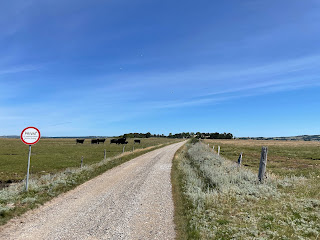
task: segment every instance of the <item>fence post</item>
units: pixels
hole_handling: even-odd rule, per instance
[[[242,158],[243,152],[241,152],[239,157],[238,160],[238,166],[241,166],[242,160]]]
[[[133,150],[131,151],[134,151],[134,147],[133,145]]]
[[[214,145],[213,147],[213,152],[214,150]]]
[[[265,177],[266,168],[267,160],[268,147],[262,147],[261,156],[260,162],[259,169],[258,177],[260,182],[263,182]]]
[[[83,166],[83,155],[81,158],[81,169]]]
[[[218,155],[220,155],[220,146],[218,146]]]
[[[208,146],[209,148],[209,144],[208,142]]]
[[[123,147],[123,154],[125,149],[125,144]]]
[[[106,158],[106,149],[104,149],[104,161]]]

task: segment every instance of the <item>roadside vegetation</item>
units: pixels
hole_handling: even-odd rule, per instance
[[[210,147],[202,143],[189,143],[180,149],[175,156],[172,169],[173,191],[176,210],[175,217],[178,239],[320,239],[320,213],[319,178],[312,174],[307,177],[295,175],[289,172],[276,175],[269,172],[266,182],[260,185],[257,176],[257,168],[238,167],[236,163],[214,153]],[[256,160],[257,167],[259,164],[259,156]]]
[[[78,160],[72,165],[58,172],[58,168],[51,168],[47,174],[41,172],[38,174],[33,173],[29,180],[29,191],[25,193],[25,180],[10,185],[10,186],[0,190],[0,225],[4,224],[13,217],[20,215],[30,209],[35,208],[60,194],[70,190],[83,183],[99,175],[112,168],[132,159],[150,151],[160,148],[178,141],[165,139],[159,141],[159,139],[148,139],[146,143],[143,145],[136,144],[134,152],[130,151],[123,153],[116,152],[114,156],[103,159],[103,146],[87,146],[92,147],[92,151],[95,151],[97,147],[100,147],[99,152],[100,154],[95,161],[89,162],[85,162],[84,166],[80,169],[80,161]],[[69,150],[73,154],[73,148],[69,146],[69,149],[64,145],[65,155],[67,155]],[[105,146],[105,148],[115,148],[120,146],[110,145]],[[85,147],[85,145],[82,146],[78,145],[77,147],[81,152],[81,147]],[[44,146],[39,146],[39,149],[45,151]],[[47,148],[46,151],[53,151],[46,144]],[[62,160],[57,159],[55,167]],[[87,147],[86,151],[88,155],[90,152]],[[2,165],[1,166],[1,171],[4,171]],[[36,161],[31,158],[32,163]],[[65,159],[69,157],[64,156]],[[26,171],[26,164],[24,167]]]

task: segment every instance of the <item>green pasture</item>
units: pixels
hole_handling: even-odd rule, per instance
[[[134,144],[134,139],[127,139],[128,143],[127,145],[110,144],[110,139],[106,139],[105,144],[91,144],[91,139],[86,139],[84,144],[76,144],[76,139],[63,139],[50,138],[46,139],[42,139],[36,144],[32,146],[30,174],[43,175],[41,174],[55,173],[69,167],[78,167],[81,163],[81,157],[84,156],[84,164],[90,164],[100,162],[104,157],[104,151],[106,148],[106,158],[120,154],[123,150],[123,146],[125,146],[125,152],[132,151],[134,146],[135,150],[176,141],[175,139],[159,138],[147,138],[140,139],[142,144]],[[12,139],[0,138],[0,182],[4,182],[9,180],[14,181],[20,181],[25,178],[27,169],[28,151],[28,145],[26,145],[19,139]]]

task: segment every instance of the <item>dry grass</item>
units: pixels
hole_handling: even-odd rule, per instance
[[[239,156],[240,152],[243,152],[243,164],[254,171],[258,170],[262,145],[263,146],[268,146],[268,159],[267,168],[268,172],[281,176],[287,176],[289,175],[309,177],[318,176],[320,181],[320,142],[304,141],[284,141],[250,140],[202,140],[206,145],[208,142],[211,149],[214,144],[216,150],[218,145],[221,146],[221,155],[231,160],[236,162]]]

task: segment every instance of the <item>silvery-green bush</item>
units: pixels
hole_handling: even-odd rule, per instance
[[[190,183],[201,180],[201,184],[196,185],[202,189],[204,193],[215,194],[223,193],[226,194],[234,194],[235,197],[240,198],[246,197],[267,198],[271,196],[279,198],[280,194],[277,190],[277,183],[270,179],[263,184],[259,183],[257,175],[248,169],[238,166],[237,164],[227,160],[211,151],[206,145],[198,143],[189,148],[187,154],[189,160],[184,166],[188,165],[193,166],[194,171],[193,176],[199,180],[192,179]],[[187,166],[188,172],[192,171]]]
[[[24,204],[25,203],[32,203],[36,202],[36,198],[26,197],[28,198],[25,198],[20,202]]]

